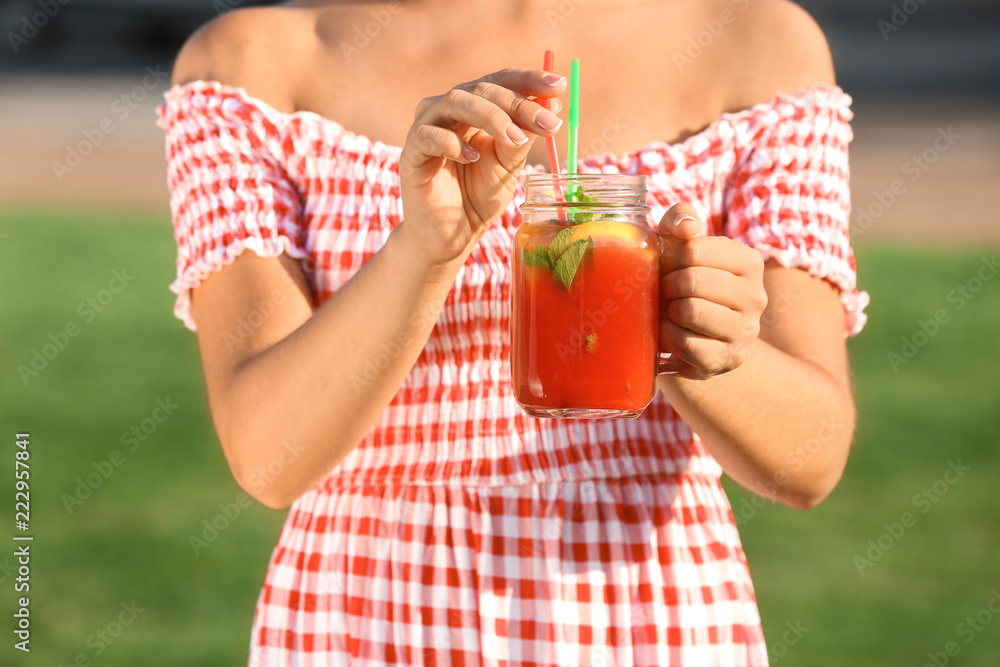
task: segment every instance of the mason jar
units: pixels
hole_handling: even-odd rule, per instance
[[[658,362],[659,238],[647,223],[646,176],[598,174],[541,174],[525,178],[525,202],[520,208],[524,218],[513,239],[512,260],[511,374],[515,398],[526,413],[534,417],[581,418],[637,418],[655,395]]]

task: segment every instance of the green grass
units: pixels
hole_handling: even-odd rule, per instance
[[[996,528],[996,478],[1000,468],[1000,413],[997,409],[1000,379],[1000,277],[989,282],[960,308],[949,292],[975,276],[983,257],[993,257],[993,251],[886,247],[859,248],[860,282],[872,297],[867,328],[850,343],[859,410],[857,437],[842,483],[822,505],[805,513],[769,504],[741,527],[769,645],[781,642],[785,622],[799,620],[811,630],[776,664],[840,666],[921,666],[953,640],[962,652],[950,662],[964,666],[996,666],[1000,648],[1000,616],[967,644],[968,634],[956,635],[956,625],[986,606],[993,588],[1000,588],[1000,532]],[[950,317],[909,362],[893,368],[888,355],[895,353],[942,307]],[[867,558],[868,540],[877,541],[907,511],[917,521],[860,575],[853,557]],[[971,469],[953,485],[939,482],[940,500],[932,504],[913,497],[945,477],[950,461]],[[734,507],[749,494],[728,484]]]
[[[20,429],[31,432],[33,651],[27,662],[10,650],[9,620],[4,622],[0,664],[69,665],[81,652],[98,665],[245,665],[254,605],[284,515],[256,505],[246,509],[217,540],[196,557],[187,540],[239,494],[210,427],[194,336],[171,317],[172,294],[165,288],[172,278],[175,253],[169,221],[124,216],[58,215],[27,212],[0,217],[0,282],[6,288],[0,303],[0,358],[4,367],[0,392],[3,468],[8,471],[15,449],[12,435]],[[72,320],[81,329],[39,375],[24,385],[16,367],[30,365],[32,352],[49,343],[48,333],[60,331]],[[125,461],[70,514],[62,499],[116,449]],[[152,416],[157,399],[168,399],[179,407],[134,451],[121,443],[122,434]],[[99,657],[100,638],[87,639],[116,620],[123,602],[134,601],[145,610]],[[114,270],[124,270],[135,278],[93,318],[78,305],[106,288]],[[10,579],[0,585],[0,616],[10,620],[14,602]],[[13,497],[9,474],[0,479],[0,497]],[[4,500],[4,536],[10,532],[9,500]],[[0,561],[11,552],[4,546]]]
[[[31,432],[33,651],[28,659],[11,649],[12,577],[0,582],[1,665],[70,665],[81,652],[96,665],[234,665],[244,663],[254,605],[283,515],[255,505],[245,510],[219,538],[196,557],[187,540],[239,494],[210,427],[194,337],[171,317],[174,246],[168,221],[140,216],[22,212],[0,214],[0,283],[6,288],[0,302],[0,414],[3,418],[0,451],[7,471],[15,454],[14,432]],[[1000,652],[1000,617],[967,643],[955,626],[987,605],[991,589],[1000,588],[1000,535],[996,519],[1000,420],[1000,281],[990,282],[958,311],[947,293],[974,275],[985,251],[874,247],[859,252],[862,284],[873,296],[869,326],[851,345],[861,414],[857,440],[842,484],[823,505],[806,513],[767,504],[741,527],[770,647],[780,653],[785,622],[799,622],[809,630],[775,665],[924,665],[928,654],[955,640],[962,653],[950,663],[967,667],[994,665]],[[952,317],[909,363],[894,371],[886,357],[941,307]],[[861,577],[854,562],[904,511],[914,513],[917,522]],[[26,387],[17,370],[72,321],[80,332]],[[69,514],[63,498],[116,449],[125,461]],[[158,399],[168,399],[180,407],[133,452],[121,442],[122,434],[151,416]],[[972,468],[924,514],[912,497],[944,476],[949,460]],[[113,271],[124,269],[135,278],[89,323],[78,305],[107,287]],[[145,609],[98,657],[96,632],[114,622],[125,602]],[[0,480],[4,522],[2,539],[10,546],[12,482],[6,474]],[[728,484],[735,506],[748,495]],[[0,565],[12,565],[9,546],[0,551]]]

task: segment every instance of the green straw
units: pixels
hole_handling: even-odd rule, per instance
[[[570,98],[568,114],[568,135],[567,174],[577,174],[577,168],[578,131],[579,125],[579,101],[580,59],[575,59],[571,62],[570,85]]]

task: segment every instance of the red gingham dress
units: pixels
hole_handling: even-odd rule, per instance
[[[458,275],[432,335],[407,379],[370,433],[325,479],[293,504],[272,556],[255,614],[249,663],[252,667],[341,665],[628,666],[766,666],[767,652],[746,560],[716,462],[661,394],[637,420],[550,420],[525,417],[512,396],[509,365],[509,254],[524,194],[520,189],[504,215],[486,234]],[[397,148],[370,140],[312,112],[282,113],[238,89],[209,81],[171,88],[159,112],[166,135],[172,213],[178,247],[175,314],[191,329],[190,290],[248,248],[265,257],[284,253],[301,260],[318,304],[328,300],[382,245],[401,218]],[[580,172],[647,174],[652,226],[674,202],[692,202],[714,230],[750,244],[766,257],[826,279],[841,291],[849,335],[862,329],[867,295],[857,291],[854,259],[848,236],[848,162],[850,98],[835,86],[819,85],[720,117],[705,130],[678,144],[655,143],[622,156],[593,156],[581,161]]]

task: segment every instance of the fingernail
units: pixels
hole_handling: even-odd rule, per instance
[[[465,145],[462,152],[463,157],[470,162],[476,162],[480,157],[480,153],[473,148],[469,145]]]
[[[535,115],[534,121],[537,126],[546,131],[554,131],[559,129],[562,124],[562,120],[552,112],[541,108]]]
[[[559,86],[564,80],[565,82],[565,77],[551,73],[547,73],[542,78],[542,82],[549,86],[554,87]]]
[[[679,226],[683,222],[687,220],[691,220],[692,221],[697,222],[696,218],[690,215],[685,214],[680,216],[673,221],[673,226]]]
[[[516,124],[510,123],[506,130],[506,134],[515,145],[520,146],[524,144],[528,141],[528,137],[524,133]]]

